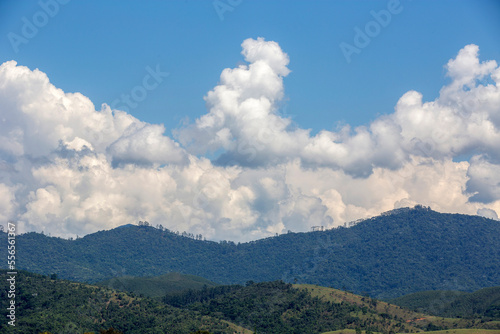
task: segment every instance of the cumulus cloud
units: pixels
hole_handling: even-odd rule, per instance
[[[486,208],[482,208],[477,210],[477,215],[487,218],[495,220],[499,220],[496,211]]]
[[[108,147],[108,151],[113,158],[113,164],[135,163],[138,164],[149,164],[153,163],[166,164],[173,163],[184,164],[188,162],[188,155],[180,148],[178,143],[167,137],[163,136],[165,130],[163,125],[156,125],[134,124],[129,126],[122,136]]]
[[[209,112],[194,123],[177,132],[178,139],[194,154],[224,150],[216,162],[224,165],[237,164],[241,166],[264,167],[274,164],[285,163],[298,158],[306,165],[341,169],[355,177],[366,177],[372,173],[374,167],[397,169],[412,155],[431,157],[437,159],[452,157],[479,152],[486,153],[493,157],[498,157],[500,141],[498,126],[500,94],[497,85],[500,71],[495,61],[478,62],[478,46],[469,45],[460,51],[456,58],[449,61],[446,67],[452,82],[442,89],[439,97],[434,101],[424,103],[421,92],[411,91],[404,94],[397,103],[395,113],[378,119],[367,126],[362,126],[352,129],[347,126],[337,132],[323,130],[313,137],[308,129],[297,128],[290,120],[279,115],[279,103],[284,95],[283,79],[289,72],[286,67],[289,57],[274,43],[259,39],[243,41],[243,55],[250,64],[223,71],[220,82],[205,98]],[[485,78],[493,78],[495,84],[481,84]]]
[[[491,203],[500,200],[500,165],[494,164],[489,161],[486,156],[474,156],[470,161],[470,166],[468,172],[469,179],[467,182],[467,190],[472,194],[471,201],[485,203]]]
[[[25,67],[17,65],[16,61],[8,61],[0,66],[0,105],[2,116],[0,127],[2,152],[14,156],[45,157],[61,145],[67,145],[71,148],[86,146],[96,152],[105,152],[108,148],[111,158],[133,162],[179,163],[185,161],[184,151],[171,139],[162,135],[164,126],[147,124],[122,111],[112,111],[106,104],[97,112],[92,102],[86,97],[78,93],[65,93],[51,84],[46,74],[38,70],[32,71]],[[136,139],[134,144],[130,143]]]
[[[363,126],[352,128],[348,125],[335,132],[324,130],[314,135],[280,114],[280,103],[285,96],[284,79],[290,73],[288,56],[277,43],[259,38],[242,42],[242,54],[247,64],[222,71],[219,84],[205,96],[207,113],[194,122],[174,131],[174,139],[165,134],[165,126],[143,122],[125,112],[103,105],[98,111],[88,98],[78,93],[67,93],[53,86],[45,74],[8,61],[0,67],[0,220],[17,220],[21,231],[42,231],[62,236],[81,235],[143,220],[175,230],[201,234],[210,239],[251,240],[288,231],[308,231],[313,226],[335,227],[356,219],[369,217],[394,208],[423,204],[439,211],[475,214],[495,218],[500,209],[500,70],[496,61],[479,61],[479,48],[475,45],[466,46],[445,66],[450,83],[443,87],[435,100],[426,102],[420,92],[409,91],[399,99],[394,112]],[[211,161],[203,155],[216,152],[218,156]],[[460,162],[465,155],[473,158]]]

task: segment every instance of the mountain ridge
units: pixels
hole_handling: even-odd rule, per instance
[[[286,282],[308,283],[339,288],[383,299],[393,298],[410,293],[427,290],[456,290],[473,291],[486,287],[500,285],[500,242],[496,236],[500,235],[500,222],[477,216],[438,213],[423,206],[406,210],[401,210],[364,220],[348,228],[341,227],[330,230],[302,233],[290,233],[240,244],[226,241],[217,242],[197,240],[147,226],[132,226],[99,232],[71,241],[35,233],[26,233],[17,237],[18,268],[44,274],[56,273],[62,278],[93,283],[106,279],[127,275],[136,276],[157,276],[171,271],[200,276],[220,284],[242,284],[251,280],[258,282],[280,279]],[[4,232],[0,238],[7,238]]]

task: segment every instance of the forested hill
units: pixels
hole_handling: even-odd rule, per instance
[[[18,270],[16,275],[15,312],[15,327],[4,321],[0,324],[0,333],[123,333],[128,334],[161,333],[177,334],[226,333],[281,333],[327,334],[331,331],[377,333],[415,333],[424,330],[449,329],[452,334],[458,327],[461,333],[498,333],[500,323],[485,318],[471,319],[456,319],[435,317],[405,309],[366,297],[358,296],[339,290],[311,285],[293,285],[278,281],[214,287],[167,294],[163,298],[153,299],[102,287],[62,280]],[[8,308],[13,297],[8,296],[10,282],[6,278],[12,276],[5,270],[0,270],[0,317],[14,316]]]
[[[217,283],[244,283],[248,281],[269,281],[281,279],[287,282],[310,283],[344,289],[361,294],[366,293],[378,298],[391,298],[414,292],[428,290],[460,290],[473,291],[481,288],[500,285],[500,222],[476,216],[453,214],[442,214],[423,207],[404,209],[363,221],[349,228],[339,228],[322,232],[291,233],[247,243],[239,244],[224,242],[219,243],[192,239],[161,229],[145,226],[129,226],[92,234],[76,240],[66,240],[35,233],[27,233],[17,237],[17,268],[45,274],[56,273],[60,278],[89,282],[96,282],[108,278],[126,275],[137,276],[154,276],[173,271],[201,276]],[[0,250],[6,256],[6,246]],[[6,239],[6,234],[2,233],[0,237]]]
[[[197,333],[199,329],[221,334],[242,333],[239,327],[226,321],[203,315],[193,311],[171,307],[155,300],[100,287],[51,278],[44,276],[22,271],[18,271],[15,276],[16,288],[15,298],[9,297],[9,282],[4,278],[12,276],[0,269],[0,316],[4,319],[14,319],[13,326],[5,321],[0,322],[0,334],[37,333],[71,334],[78,333],[121,333],[132,334],[155,333],[184,334]],[[7,307],[13,299],[15,303],[15,318],[6,317],[11,314]],[[111,331],[112,327],[119,331]]]
[[[471,293],[460,291],[427,291],[415,293],[390,300],[390,304],[395,304],[406,308],[433,315],[445,317],[462,318],[473,318],[500,321],[500,287],[489,287]]]

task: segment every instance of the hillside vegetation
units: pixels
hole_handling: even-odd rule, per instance
[[[11,327],[5,321],[0,324],[0,333],[60,333],[65,334],[111,332],[111,327],[124,334],[145,333],[189,334],[194,333],[228,333],[249,334],[256,333],[281,334],[304,333],[317,334],[334,331],[354,331],[358,333],[413,333],[431,330],[454,330],[462,328],[487,329],[500,329],[500,322],[488,321],[484,318],[472,319],[458,319],[437,317],[416,312],[367,297],[355,295],[344,291],[311,285],[294,285],[280,281],[254,283],[249,281],[246,286],[238,285],[205,287],[200,290],[188,290],[169,293],[161,298],[138,297],[134,294],[121,292],[104,287],[72,282],[22,271],[16,275],[16,327]],[[8,301],[6,271],[0,271],[0,316],[6,318]]]
[[[500,329],[500,323],[477,320],[442,318],[419,313],[367,297],[360,296],[335,289],[310,285],[293,285],[278,281],[271,282],[255,283],[250,282],[245,286],[221,286],[199,290],[167,295],[163,300],[167,304],[199,312],[204,315],[221,318],[244,327],[253,329],[259,333],[317,333],[335,330],[344,330],[349,329],[374,333],[404,333],[443,329],[454,329],[472,327],[484,329]]]
[[[121,291],[131,292],[137,295],[143,295],[149,297],[162,297],[168,293],[178,292],[191,289],[192,290],[199,290],[205,287],[215,287],[217,284],[198,276],[190,275],[185,275],[178,273],[169,273],[164,275],[151,277],[141,277],[125,276],[117,277],[97,283],[98,285]]]
[[[19,272],[16,276],[16,319],[15,327],[9,326],[5,320],[0,323],[0,333],[38,333],[46,331],[53,333],[73,334],[87,332],[95,332],[112,327],[127,334],[162,333],[190,333],[199,330],[208,330],[215,333],[234,333],[236,326],[226,321],[201,315],[195,312],[172,307],[152,299],[139,297],[101,287],[49,278],[41,275],[24,272]],[[1,306],[0,315],[3,319],[7,319],[7,289],[6,271],[2,270],[0,274],[0,294]]]
[[[481,288],[500,285],[500,222],[476,216],[437,213],[427,208],[419,207],[413,209],[399,209],[394,212],[363,221],[349,228],[342,227],[321,232],[291,233],[247,243],[235,244],[227,241],[217,242],[197,240],[163,229],[146,226],[128,226],[96,233],[74,240],[66,240],[37,233],[27,233],[17,237],[18,268],[42,274],[56,273],[62,278],[91,283],[125,275],[136,276],[155,276],[174,271],[204,277],[219,284],[243,284],[250,280],[257,282],[279,280],[292,283],[307,283],[333,287],[383,299],[393,298],[415,292],[429,290],[457,290],[474,291]],[[0,233],[0,241],[6,238],[6,233]],[[6,246],[0,252],[6,258]]]
[[[416,293],[390,300],[391,303],[422,312],[444,317],[456,317],[473,319],[478,318],[500,321],[500,287],[492,287],[483,289],[470,293],[459,291],[428,291]]]
[[[337,302],[344,302],[355,305],[364,309],[368,309],[386,319],[393,319],[407,324],[404,331],[413,329],[420,330],[424,329],[427,332],[433,332],[437,329],[455,330],[468,329],[500,332],[500,322],[490,318],[484,317],[478,317],[474,319],[444,317],[436,316],[409,309],[401,306],[370,298],[371,297],[357,295],[335,289],[311,285],[297,285],[296,287],[300,289],[306,289],[313,297],[317,297],[323,300]],[[398,331],[403,332],[403,330]]]

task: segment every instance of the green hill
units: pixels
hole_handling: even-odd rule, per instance
[[[112,327],[127,334],[160,333],[190,333],[199,330],[206,330],[219,333],[234,333],[237,326],[223,320],[201,315],[193,311],[178,309],[148,298],[143,298],[101,287],[61,280],[55,280],[36,274],[20,271],[16,276],[16,318],[15,327],[11,326],[4,320],[0,324],[0,333],[39,333],[45,331],[53,333],[64,333],[71,334],[87,332],[98,332],[102,329],[108,329]],[[7,295],[8,285],[6,271],[2,270],[0,274],[0,317],[8,320],[7,316],[9,299]]]
[[[272,282],[250,283],[246,286],[224,286],[168,295],[163,298],[164,303],[198,312],[204,315],[221,318],[247,328],[252,328],[259,333],[320,333],[335,330],[361,330],[367,333],[404,333],[443,329],[450,329],[474,327],[484,329],[500,329],[500,324],[481,320],[454,319],[437,317],[419,313],[380,301],[339,290],[311,285],[293,285],[278,281]]]
[[[425,330],[455,330],[460,328],[491,329],[500,329],[500,322],[490,322],[485,319],[453,319],[426,315],[369,298],[330,288],[308,285],[293,285],[279,281],[255,283],[250,282],[245,286],[238,285],[205,287],[200,290],[187,290],[169,293],[162,298],[143,297],[102,287],[56,279],[19,270],[16,276],[15,314],[16,318],[15,327],[9,326],[6,320],[0,323],[0,333],[41,333],[46,331],[52,333],[95,333],[112,328],[127,334],[150,333],[188,334],[203,331],[216,334],[233,333],[249,334],[256,333],[304,333],[317,334],[334,331],[362,331],[366,334],[373,333],[413,333]],[[0,316],[7,320],[9,302],[7,274],[3,269],[0,273]]]
[[[306,291],[293,288],[291,284],[277,281],[251,284],[245,287],[241,286],[220,287],[203,290],[197,293],[187,292],[183,295],[165,296],[164,301],[170,303],[174,300],[175,304],[208,316],[218,316],[241,326],[254,329],[257,333],[320,333],[325,331],[346,328],[356,328],[364,325],[358,314],[363,313],[356,305],[325,302],[318,298],[314,298]],[[368,328],[382,329],[383,323],[376,322]]]
[[[492,287],[483,289],[470,293],[459,291],[431,291],[419,292],[390,300],[391,303],[414,310],[443,317],[480,318],[500,321],[500,287]]]
[[[417,331],[424,330],[429,333],[439,329],[446,329],[447,334],[463,330],[472,332],[477,331],[493,334],[493,333],[500,334],[500,322],[491,320],[490,318],[482,317],[474,319],[454,318],[442,317],[416,311],[397,305],[378,300],[365,296],[361,296],[334,289],[312,285],[296,285],[297,288],[308,290],[313,297],[318,297],[324,300],[339,303],[343,302],[355,305],[363,309],[367,309],[377,314],[375,317],[379,316],[385,319],[392,319],[405,324],[404,331],[400,327],[399,332],[417,330]],[[382,333],[392,332],[397,331],[397,323],[392,322],[391,327],[385,329]]]
[[[359,294],[366,294],[383,299],[393,298],[415,292],[429,290],[461,290],[472,291],[500,284],[500,222],[480,217],[456,214],[443,214],[422,207],[401,209],[363,221],[349,228],[342,227],[321,232],[291,233],[246,243],[218,242],[195,240],[166,230],[145,226],[127,226],[107,231],[102,231],[74,240],[66,240],[33,233],[18,235],[16,242],[19,268],[42,274],[57,273],[61,278],[92,283],[120,276],[157,276],[173,271],[207,278],[211,281],[223,284],[243,284],[250,280],[257,282],[279,280],[287,282],[307,283],[346,289]],[[7,258],[7,248],[0,249],[0,256]],[[6,242],[6,233],[0,233],[0,242]],[[0,267],[6,268],[6,261]]]
[[[143,295],[149,297],[162,297],[168,293],[178,292],[191,289],[194,290],[199,290],[205,287],[212,287],[217,285],[217,284],[198,276],[190,275],[185,275],[178,273],[169,273],[164,275],[151,277],[137,277],[129,276],[115,277],[98,283],[98,285],[121,291],[131,292],[137,295]]]

